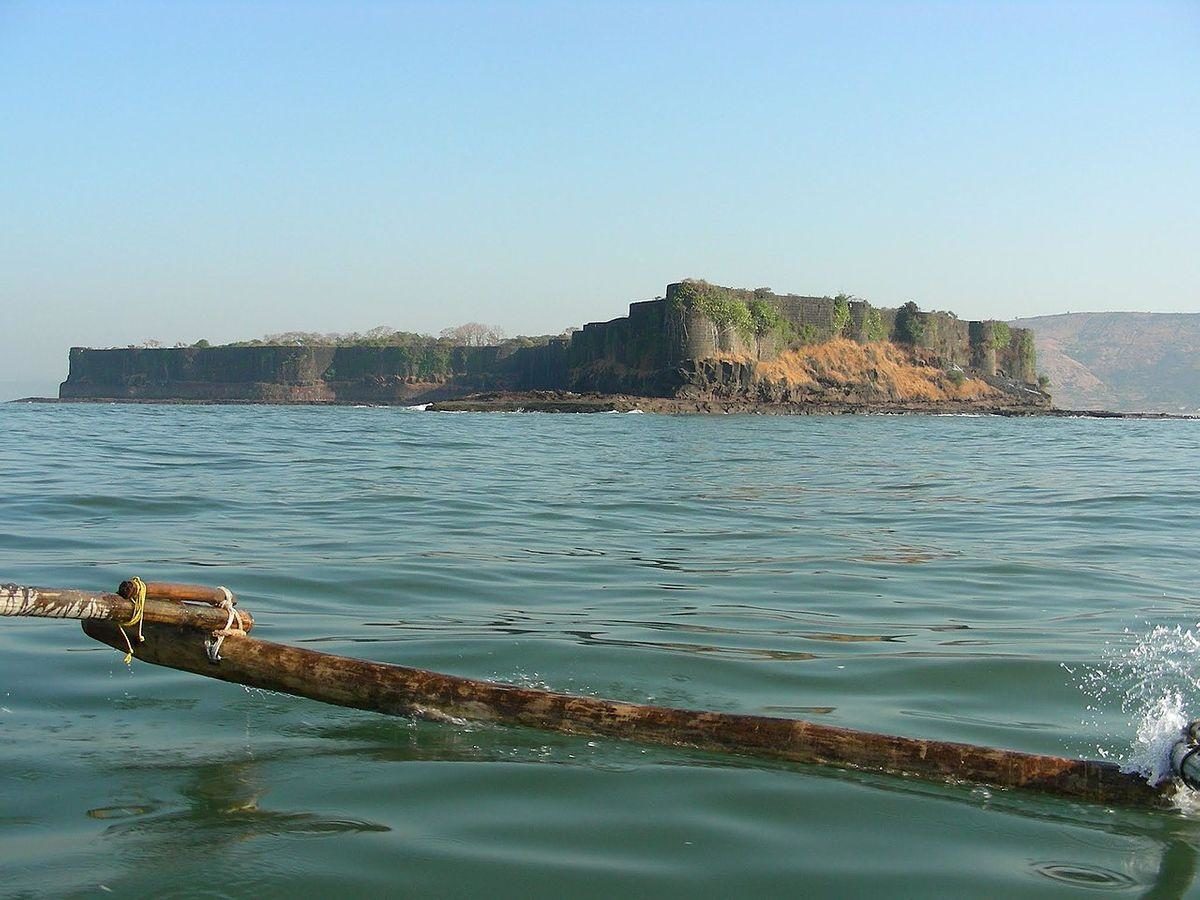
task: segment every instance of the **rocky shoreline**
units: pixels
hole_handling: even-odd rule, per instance
[[[1188,419],[1197,417],[1158,413],[1122,413],[1099,410],[1072,410],[1009,403],[999,400],[870,403],[825,401],[811,402],[768,402],[739,399],[709,399],[642,397],[629,395],[583,394],[559,391],[531,391],[527,392],[491,392],[427,404],[426,410],[436,412],[539,412],[566,413],[639,412],[673,415],[717,415],[730,414],[785,415],[989,415],[1008,417],[1072,417],[1140,419]]]
[[[1118,419],[1196,419],[1200,416],[1159,413],[1117,412],[1101,410],[1075,410],[1006,403],[1000,400],[871,403],[822,401],[812,402],[769,402],[735,399],[666,398],[619,394],[577,393],[566,391],[526,391],[522,392],[488,392],[419,405],[424,411],[438,412],[647,413],[670,415],[986,415],[1016,418],[1040,417]],[[402,403],[363,403],[323,400],[293,400],[273,401],[251,400],[115,398],[54,398],[28,397],[7,402],[31,404],[90,404],[228,406],[262,405],[281,406],[407,406]]]

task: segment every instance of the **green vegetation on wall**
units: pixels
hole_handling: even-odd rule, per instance
[[[780,312],[775,306],[761,299],[756,299],[749,302],[748,306],[754,334],[759,340],[773,335],[778,337],[782,344],[790,343],[795,337],[795,331],[792,325]]]
[[[756,335],[756,326],[749,306],[729,290],[701,280],[689,280],[684,282],[676,296],[676,301],[693,310],[709,320],[718,331],[729,329],[735,330],[749,341]]]
[[[926,325],[916,303],[909,301],[897,310],[895,325],[896,337],[899,342],[915,346],[920,344],[925,335]]]
[[[796,342],[803,345],[808,345],[818,343],[820,339],[820,330],[814,325],[805,323],[795,328],[794,332]]]
[[[832,331],[834,336],[840,336],[844,334],[851,321],[850,301],[854,298],[842,292],[835,296],[832,314]]]
[[[884,340],[887,336],[880,311],[874,308],[869,308],[865,316],[864,325],[865,336],[867,341],[879,341]]]
[[[685,309],[694,311],[709,321],[717,331],[733,330],[748,341],[776,336],[782,343],[790,343],[796,335],[792,325],[767,298],[773,295],[769,288],[758,288],[753,293],[754,299],[747,301],[740,298],[731,290],[700,280],[686,280],[672,299],[678,313]]]
[[[371,349],[364,350],[369,356],[346,357],[341,355],[334,357],[342,363],[340,373],[338,361],[331,363],[322,374],[323,380],[332,381],[342,378],[356,379],[371,371],[375,366],[404,377],[414,377],[423,380],[433,380],[452,377],[463,365],[455,366],[454,347],[440,342],[431,342],[423,345],[405,346],[390,346],[373,353]],[[353,347],[338,348],[348,354],[353,354]],[[361,347],[371,348],[370,345],[355,345]]]
[[[1036,368],[1036,356],[1034,340],[1032,332],[1028,330],[1023,330],[1019,337],[1016,351],[1019,364],[1025,378],[1031,377]]]
[[[991,333],[988,342],[988,346],[994,350],[1001,350],[1008,347],[1011,341],[1012,336],[1010,327],[1004,322],[1000,321],[993,321],[988,323],[990,325]]]

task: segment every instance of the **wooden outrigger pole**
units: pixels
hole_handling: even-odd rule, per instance
[[[143,607],[139,613],[132,582],[123,582],[117,593],[19,586],[14,584],[0,584],[0,616],[75,619],[85,621],[128,623],[128,627],[135,627],[139,618],[144,622],[176,625],[211,631],[223,628],[228,621],[227,609],[236,605],[235,599],[228,589],[158,582],[144,583]],[[238,610],[243,629],[248,631],[254,624],[249,612]]]
[[[154,583],[147,584],[143,642],[132,644],[133,655],[144,661],[229,682],[299,696],[339,706],[439,721],[476,721],[625,740],[893,775],[1021,789],[1110,805],[1165,806],[1176,787],[1170,782],[1156,786],[1110,762],[1073,759],[965,744],[900,737],[783,718],[670,708],[542,691],[356,659],[260,640],[247,634],[254,622],[242,611],[243,629],[228,629],[228,614],[233,602],[221,603],[211,589],[173,585],[175,600],[157,600]],[[85,595],[112,605],[101,615],[79,615],[87,635],[124,652],[129,646],[118,625],[130,621],[116,595]],[[1192,788],[1200,784],[1200,750],[1195,729],[1182,736],[1173,757],[1175,774]],[[0,587],[0,615],[43,614],[10,611],[21,606],[7,597],[25,590],[54,598],[83,593],[6,586]],[[221,608],[191,606],[178,601],[189,599],[219,604]],[[225,631],[215,654],[208,633]]]

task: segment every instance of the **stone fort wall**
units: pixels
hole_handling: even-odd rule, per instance
[[[811,344],[834,338],[835,300],[828,298],[716,287],[725,298],[747,304],[757,301],[769,303],[792,328],[788,336],[776,333],[755,336],[735,327],[718,327],[684,298],[687,281],[668,285],[665,298],[631,303],[628,316],[586,325],[569,339],[504,352],[499,347],[395,346],[244,346],[165,348],[71,349],[69,374],[59,391],[64,399],[231,400],[270,402],[422,402],[483,390],[580,390],[670,396],[680,385],[680,372],[690,361],[725,358],[769,360],[798,338]],[[958,366],[1027,383],[1036,381],[1031,332],[992,322],[966,322],[947,312],[919,312],[923,327],[917,344],[943,366]],[[852,300],[844,337],[867,341],[872,320],[885,338],[897,340],[897,310],[873,307],[865,301]]]
[[[730,356],[766,360],[787,348],[778,340],[752,338],[733,328],[719,328],[695,308],[680,300],[684,282],[668,285],[665,298],[632,304],[629,316],[602,323],[591,323],[573,337],[569,357],[571,369],[592,364],[620,365],[639,372],[667,368],[689,361]],[[976,369],[989,377],[1001,374],[1023,383],[1036,383],[1035,359],[1032,353],[1032,331],[1010,327],[1008,343],[996,347],[995,322],[962,321],[950,312],[922,311],[917,313],[924,325],[917,347],[929,351],[942,365]],[[724,295],[748,304],[756,299],[770,304],[810,343],[820,343],[834,338],[835,299],[720,287]],[[868,315],[877,313],[883,339],[897,341],[897,309],[875,308],[869,303],[858,299],[849,301],[850,321],[842,335],[861,342],[868,340]]]

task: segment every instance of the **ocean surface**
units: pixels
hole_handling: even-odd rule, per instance
[[[258,619],[258,636],[340,654],[522,685],[657,704],[796,717],[863,729],[1048,753],[1139,760],[1138,733],[1200,710],[1195,639],[1200,612],[1200,422],[929,417],[671,417],[648,415],[433,414],[395,408],[0,405],[0,582],[112,590],[125,577],[228,585]],[[0,623],[0,897],[255,897],[404,896],[455,897],[944,897],[1199,896],[1200,816],[1189,808],[1133,811],[961,784],[942,784],[493,726],[418,722],[335,708],[123,660],[67,622],[3,619]]]

